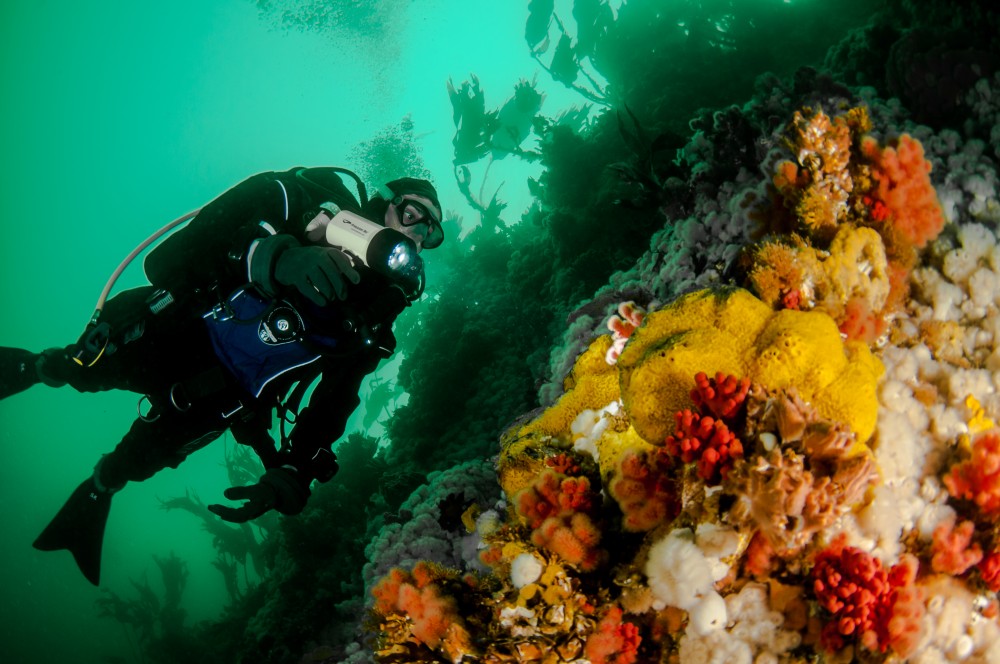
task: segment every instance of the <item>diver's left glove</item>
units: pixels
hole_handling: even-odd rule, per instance
[[[257,484],[240,487],[232,487],[224,491],[226,499],[246,501],[241,507],[235,508],[217,504],[208,505],[208,509],[224,520],[235,523],[241,523],[257,518],[272,509],[286,515],[298,514],[303,510],[310,495],[308,487],[298,478],[295,470],[286,467],[269,468]]]

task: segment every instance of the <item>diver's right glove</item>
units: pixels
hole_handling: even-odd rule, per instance
[[[303,510],[310,493],[309,489],[299,480],[294,469],[282,467],[268,469],[257,484],[246,486],[229,488],[224,491],[224,496],[231,500],[245,500],[244,504],[237,508],[216,504],[209,505],[208,509],[222,519],[235,523],[242,523],[258,517],[272,509],[286,515],[298,514]]]
[[[321,306],[333,300],[342,300],[347,298],[347,281],[357,284],[361,277],[353,267],[348,256],[338,249],[331,247],[308,246],[289,248],[280,255],[275,266],[274,277],[280,284],[297,288],[299,292]]]
[[[348,282],[356,284],[360,281],[360,274],[353,268],[350,258],[339,249],[314,245],[302,246],[293,237],[286,235],[276,235],[259,241],[251,265],[251,279],[266,292],[273,294],[277,289],[276,284],[293,287],[320,307],[334,300],[346,299]]]

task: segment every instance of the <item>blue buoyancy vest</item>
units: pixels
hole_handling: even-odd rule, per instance
[[[342,334],[331,334],[327,325],[316,326],[292,304],[285,300],[267,301],[251,290],[240,289],[223,304],[214,308],[203,316],[216,355],[242,386],[255,397],[259,396],[271,381],[291,371],[318,361],[327,353],[336,352],[345,341]]]

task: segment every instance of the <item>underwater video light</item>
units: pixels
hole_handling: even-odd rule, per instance
[[[395,229],[384,227],[350,211],[340,209],[325,226],[326,242],[344,251],[354,260],[385,276],[402,289],[409,299],[416,299],[422,294],[424,286],[423,260],[419,257],[416,244],[407,236]]]

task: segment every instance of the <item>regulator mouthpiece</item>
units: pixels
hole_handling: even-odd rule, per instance
[[[348,253],[352,258],[386,277],[401,289],[411,301],[419,298],[423,291],[425,283],[423,264],[414,242],[401,232],[375,223],[357,214],[341,209],[333,217],[325,229],[327,243]]]

